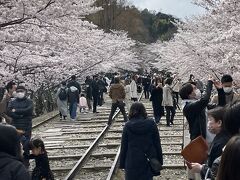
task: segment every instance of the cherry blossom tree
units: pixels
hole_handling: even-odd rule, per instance
[[[240,31],[239,22],[240,2],[236,0],[198,0],[196,2],[207,10],[204,15],[187,19],[185,23],[178,23],[178,32],[172,40],[168,42],[157,42],[156,44],[150,45],[149,49],[152,49],[153,52],[159,54],[157,66],[162,69],[167,69],[183,76],[186,76],[192,73],[201,78],[207,78],[208,74],[213,74],[219,77],[223,74],[228,73],[233,75],[236,80],[238,80],[240,76],[239,70],[240,66],[239,58],[240,48],[239,50]]]
[[[0,0],[0,81],[5,82],[9,80],[14,79],[20,82],[24,82],[29,88],[35,91],[42,86],[51,85],[55,85],[73,74],[81,76],[88,74],[110,69],[120,65],[130,68],[135,67],[134,63],[136,59],[134,54],[130,48],[135,44],[132,40],[128,38],[126,32],[119,32],[105,33],[90,22],[85,21],[84,17],[89,14],[99,11],[102,7],[93,7],[95,0],[71,0],[67,1],[61,0],[41,0],[37,1],[29,0]]]

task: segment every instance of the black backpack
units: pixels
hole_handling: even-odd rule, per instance
[[[67,98],[67,93],[66,89],[61,88],[58,96],[60,100],[66,100]]]

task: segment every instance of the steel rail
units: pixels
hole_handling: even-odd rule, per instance
[[[119,146],[119,148],[115,158],[114,163],[113,163],[108,175],[107,179],[105,180],[112,180],[117,168],[120,155],[121,146]],[[144,91],[142,91],[139,98],[138,97],[138,102],[141,101]]]
[[[118,109],[116,113],[114,115],[112,119],[112,124],[110,125],[106,125],[105,127],[99,135],[88,149],[85,153],[68,174],[64,179],[67,180],[72,180],[76,175],[81,168],[89,157],[94,149],[97,145],[98,143],[108,131],[108,130],[111,126],[114,123],[115,119],[119,113],[120,111],[120,109]]]

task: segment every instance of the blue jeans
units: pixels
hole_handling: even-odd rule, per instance
[[[70,117],[72,119],[76,119],[77,113],[77,102],[73,102],[75,103],[70,103],[69,107]]]

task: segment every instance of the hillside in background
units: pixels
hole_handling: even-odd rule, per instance
[[[145,43],[150,43],[155,42],[159,39],[164,40],[168,40],[172,38],[174,33],[178,30],[172,22],[180,21],[179,20],[170,15],[164,14],[160,12],[159,13],[151,12],[146,9],[142,11],[138,10],[135,6],[130,6],[126,5],[126,1],[122,0],[97,0],[96,5],[104,8],[102,10],[95,14],[87,16],[87,20],[92,22],[97,25],[101,28],[108,32],[112,29],[115,30],[123,30],[128,32],[130,37],[135,40]]]

